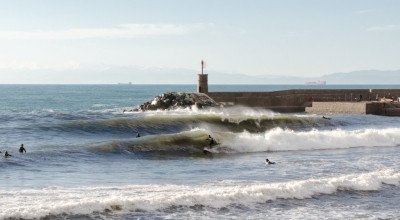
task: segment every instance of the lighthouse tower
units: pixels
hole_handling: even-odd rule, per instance
[[[208,93],[208,74],[204,74],[204,70],[205,66],[203,59],[201,62],[202,67],[201,72],[201,74],[198,74],[198,79],[197,92],[202,93]]]

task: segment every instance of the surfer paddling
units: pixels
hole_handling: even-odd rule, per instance
[[[13,156],[9,154],[7,150],[4,155],[4,157],[6,157]]]
[[[267,158],[265,164],[266,162],[266,165],[274,164],[276,163],[271,161]]]
[[[324,119],[331,120],[331,118],[323,116],[321,117]]]

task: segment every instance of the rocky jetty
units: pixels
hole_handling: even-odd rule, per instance
[[[190,107],[195,106],[198,108],[213,107],[218,106],[218,103],[216,102],[207,95],[203,93],[197,93],[175,92],[167,92],[155,97],[153,100],[145,103],[132,110],[125,110],[126,111],[138,111],[161,110],[170,110],[182,108],[192,108]]]

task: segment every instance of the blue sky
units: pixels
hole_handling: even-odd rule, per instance
[[[64,72],[79,73],[82,80],[76,79],[75,83],[109,83],[105,77],[102,82],[102,70],[115,68],[152,69],[163,70],[167,73],[176,69],[199,70],[201,58],[207,61],[207,71],[217,71],[227,73],[237,73],[255,76],[289,76],[310,77],[339,72],[347,72],[359,70],[400,70],[400,1],[336,0],[273,0],[204,0],[200,1],[188,0],[79,0],[62,1],[58,0],[0,0],[0,83],[69,83]],[[88,71],[99,71],[95,81],[84,75]]]

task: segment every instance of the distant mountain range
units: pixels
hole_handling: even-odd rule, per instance
[[[369,70],[365,70],[363,71],[357,71],[346,73],[337,73],[325,75],[320,78],[327,81],[327,83],[332,84],[400,84],[400,70],[387,71]]]
[[[238,74],[232,74],[216,73],[214,77],[210,72],[209,81],[211,84],[215,79],[216,85],[219,82],[229,82],[232,84],[240,83],[238,84],[304,84],[305,82],[320,81],[326,81],[327,84],[395,84],[400,84],[400,70],[389,71],[369,70],[363,71],[357,71],[345,73],[335,73],[324,75],[320,77],[306,77],[284,76],[249,76]]]
[[[13,73],[11,74],[0,74],[0,83],[6,83],[53,84],[108,84],[127,83],[132,82],[132,84],[197,84],[197,77],[198,71],[185,69],[149,68],[121,67],[114,67],[105,69],[80,69],[59,71],[51,70],[36,70],[32,71],[14,70],[9,71],[1,70],[1,72]],[[335,73],[323,75],[319,77],[304,77],[271,75],[259,76],[251,76],[244,74],[236,74],[212,71],[205,71],[208,75],[209,84],[302,84],[313,81],[326,81],[327,85],[334,84],[400,84],[400,70],[387,71],[373,70],[364,70],[345,73]]]
[[[400,84],[400,70],[389,71],[369,70],[357,71],[345,73],[335,73],[324,75],[320,77],[306,77],[284,76],[273,76],[269,75],[261,76],[251,76],[244,74],[236,74],[211,71],[206,71],[208,78],[210,84],[304,84],[305,82],[316,81],[326,81],[327,84]],[[105,75],[112,75],[122,77],[122,76],[126,77],[126,82],[132,81],[135,84],[197,84],[197,71],[182,69],[137,69],[133,70],[129,68],[119,68],[117,69],[111,69],[107,70]]]

